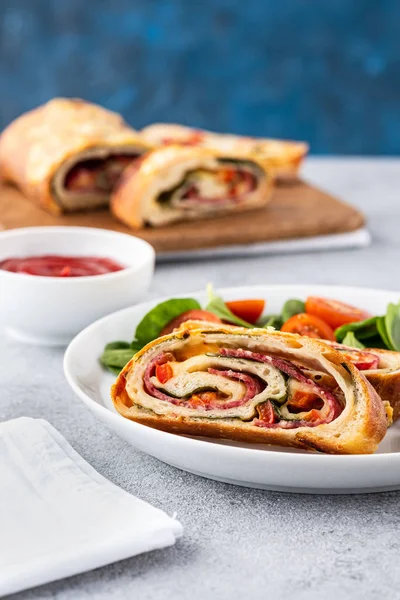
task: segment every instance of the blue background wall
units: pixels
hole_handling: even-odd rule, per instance
[[[217,130],[265,136],[281,136],[310,140],[313,153],[397,154],[400,149],[400,0],[191,0],[0,0],[0,127],[4,126],[18,114],[56,95],[79,96],[98,102],[120,112],[137,128],[156,120],[176,121]]]

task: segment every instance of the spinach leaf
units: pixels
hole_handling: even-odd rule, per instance
[[[285,302],[282,311],[281,316],[283,323],[293,316],[297,314],[305,312],[305,303],[298,299],[290,299]]]
[[[373,348],[382,349],[390,349],[382,339],[380,335],[377,335],[373,337],[367,339],[368,344],[368,348],[370,348],[375,349]]]
[[[118,375],[124,366],[143,346],[138,340],[134,340],[130,343],[123,341],[117,341],[109,343],[105,346],[103,353],[100,358],[100,361],[102,365],[115,374]]]
[[[359,340],[364,340],[376,336],[377,332],[377,318],[379,318],[375,316],[370,318],[363,321],[346,324],[336,329],[334,333],[336,338],[338,342],[342,343],[343,340],[348,332],[354,332]]]
[[[386,316],[384,317],[385,321],[385,326],[387,337],[392,349],[396,351],[400,351],[400,303],[396,304],[390,303],[387,308]]]
[[[273,327],[278,330],[282,327],[283,323],[282,319],[280,315],[267,315],[267,316],[263,318],[259,324],[257,326],[262,328]]]
[[[205,309],[206,310],[214,314],[224,321],[228,321],[229,323],[248,328],[253,328],[253,325],[241,319],[232,313],[225,303],[221,297],[215,295],[212,288],[211,284],[207,286],[207,290],[209,301]]]
[[[348,345],[352,345],[345,341],[349,333],[353,333],[357,340],[361,341],[370,347],[383,347],[391,350],[400,351],[400,304],[394,304],[392,303],[387,306],[386,316],[376,316],[360,322],[350,323],[336,329],[335,334],[337,340]]]
[[[345,345],[352,347],[362,349],[366,347],[360,342],[352,331],[349,331],[345,336],[343,339],[342,343]]]
[[[143,348],[144,344],[139,341],[135,339],[131,342],[130,347],[136,353]]]
[[[381,316],[377,318],[377,329],[380,337],[383,342],[385,348],[390,350],[394,349],[389,338],[388,333],[386,327],[386,320],[384,316]],[[370,343],[372,344],[372,340]]]
[[[127,363],[136,353],[136,351],[130,348],[125,349],[106,349],[103,353],[100,358],[100,362],[106,367],[123,368]]]
[[[137,326],[135,335],[137,339],[143,346],[159,336],[163,328],[173,319],[190,310],[196,310],[201,308],[197,300],[190,298],[174,298],[165,301],[159,304],[146,314]]]
[[[115,350],[126,349],[130,348],[130,343],[125,341],[113,341],[115,342],[111,342],[106,345],[104,350]]]

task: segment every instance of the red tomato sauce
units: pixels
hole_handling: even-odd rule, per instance
[[[125,267],[112,259],[100,257],[44,255],[45,256],[37,256],[21,258],[10,258],[0,262],[0,269],[16,273],[21,273],[40,276],[51,277],[76,277],[100,275],[123,270]]]

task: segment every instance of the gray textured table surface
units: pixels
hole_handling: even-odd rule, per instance
[[[174,547],[123,561],[113,565],[13,596],[22,600],[53,598],[58,600],[103,599],[136,599],[265,598],[306,600],[400,598],[400,570],[397,566],[400,553],[400,497],[397,493],[351,496],[312,496],[290,495],[240,488],[203,479],[168,466],[134,449],[97,421],[68,388],[62,373],[62,351],[24,346],[0,336],[0,420],[24,415],[46,418],[61,432],[78,452],[102,474],[118,485],[169,513],[176,511],[185,528],[184,536]],[[365,210],[374,244],[365,249],[284,256],[271,256],[158,266],[150,297],[197,290],[211,280],[218,286],[267,283],[298,283],[303,282],[360,285],[399,289],[397,265],[400,260],[400,160],[350,159],[310,159],[305,170],[305,177]]]

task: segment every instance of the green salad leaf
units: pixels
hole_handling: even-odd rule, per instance
[[[388,334],[386,327],[386,321],[385,316],[379,316],[377,319],[377,329],[381,342],[383,342],[383,347],[387,349],[393,350],[395,348],[393,348],[390,340]],[[370,343],[371,347],[376,347],[376,345],[373,345],[373,341],[372,339]]]
[[[390,347],[384,342],[379,334],[373,337],[369,338],[368,339],[368,348],[386,349],[390,349]]]
[[[305,311],[305,303],[298,299],[290,299],[285,302],[282,310],[281,317],[284,324],[288,319],[297,314],[304,313]]]
[[[377,326],[377,321],[378,317],[374,316],[366,320],[352,323],[346,324],[336,329],[334,333],[336,338],[338,342],[342,343],[347,333],[352,332],[357,335],[357,339],[362,340],[374,337],[378,333]]]
[[[102,355],[100,359],[101,362],[104,366],[109,367],[119,368],[121,369],[129,362],[136,352],[134,349],[129,348],[127,349],[121,349],[105,350]]]
[[[262,328],[273,327],[278,330],[282,327],[283,323],[282,319],[280,315],[266,315],[260,322],[257,326]]]
[[[205,308],[205,310],[211,312],[217,316],[222,320],[242,327],[251,328],[255,326],[241,319],[232,313],[225,303],[221,297],[215,295],[211,284],[207,285],[207,290],[209,302]]]
[[[391,350],[400,351],[400,304],[389,303],[385,316],[375,316],[363,321],[347,324],[335,330],[335,334],[337,341],[348,345],[353,345],[346,340],[355,340],[348,334],[353,334],[355,339],[359,342],[371,347],[382,347]]]
[[[386,314],[384,318],[385,329],[387,334],[387,338],[390,343],[391,348],[396,351],[400,351],[400,303],[396,304],[390,303],[387,308]],[[381,324],[382,331],[383,330],[382,323]]]
[[[197,300],[190,298],[174,298],[164,301],[156,306],[146,314],[136,328],[135,337],[143,346],[155,339],[159,336],[163,328],[173,319],[190,310],[197,310],[201,308]]]
[[[121,370],[129,360],[144,346],[135,339],[133,342],[129,343],[125,341],[116,341],[107,344],[100,358],[101,364],[113,373],[118,375]]]
[[[111,342],[106,345],[104,350],[107,351],[115,350],[128,349],[131,347],[131,343],[124,341],[113,341],[115,342]]]
[[[113,373],[118,375],[121,370],[137,352],[149,342],[157,338],[164,327],[174,318],[189,310],[201,308],[199,304],[196,300],[188,298],[182,299],[171,299],[161,303],[148,312],[136,328],[136,337],[131,343],[124,341],[116,341],[108,343],[105,347],[100,359],[101,364]]]
[[[365,346],[358,340],[353,331],[349,331],[345,336],[343,339],[342,343],[345,345],[356,348],[361,349],[365,348]]]

